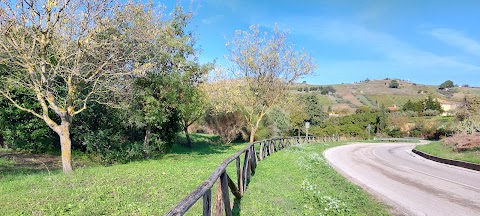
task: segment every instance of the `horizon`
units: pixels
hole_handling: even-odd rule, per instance
[[[398,78],[394,78],[386,77],[382,79],[368,79],[369,83],[371,81],[385,81],[396,80],[401,82],[405,82],[412,83],[419,85],[438,86],[449,79],[444,80],[442,83],[436,84],[431,84],[420,82],[415,82],[410,80]],[[366,83],[367,78],[363,80],[360,80],[351,82],[333,83],[319,84],[309,83],[308,81],[304,80],[294,82],[294,84],[299,84],[316,85],[321,86],[340,85],[346,85],[351,84]],[[463,85],[468,85],[468,88],[480,88],[480,86],[471,85],[465,84],[458,84],[454,82],[455,87],[467,87]],[[307,83],[302,83],[305,82]]]
[[[190,27],[197,37],[196,47],[202,51],[199,56],[199,62],[204,63],[216,61],[218,66],[227,66],[231,64],[225,60],[224,56],[229,54],[224,44],[234,35],[235,30],[248,30],[250,25],[258,25],[262,31],[270,31],[277,24],[281,30],[290,30],[289,40],[298,49],[304,49],[313,56],[318,67],[313,74],[298,80],[320,85],[336,83],[350,83],[367,79],[383,79],[387,77],[401,77],[412,82],[433,85],[439,85],[446,80],[450,80],[459,85],[480,86],[480,80],[473,78],[480,74],[480,32],[475,21],[480,20],[480,13],[475,9],[480,8],[480,1],[469,0],[450,2],[424,1],[420,2],[395,0],[387,1],[323,1],[303,0],[293,3],[283,0],[278,1],[226,0],[199,0],[192,5],[195,14]],[[175,2],[159,2],[171,10]],[[180,2],[183,6],[188,7],[188,2]]]

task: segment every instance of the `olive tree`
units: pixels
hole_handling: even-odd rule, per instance
[[[241,96],[234,98],[245,117],[250,131],[250,142],[254,142],[254,137],[262,119],[270,109],[284,101],[288,92],[288,86],[302,76],[313,72],[316,67],[313,58],[303,50],[297,51],[293,45],[288,42],[287,32],[279,30],[276,26],[272,32],[261,32],[258,26],[251,26],[249,31],[242,31],[238,30],[233,38],[227,45],[229,52],[228,58],[233,64],[234,79],[237,81]]]
[[[70,0],[61,1],[55,0],[32,0],[18,1],[0,0],[0,63],[8,68],[1,77],[0,92],[10,103],[21,110],[28,112],[44,121],[60,138],[63,172],[72,172],[71,157],[71,144],[70,129],[74,116],[87,109],[90,101],[95,100],[106,103],[115,103],[111,99],[123,93],[129,87],[123,82],[130,74],[139,73],[150,65],[138,64],[135,58],[137,53],[142,53],[143,43],[152,39],[147,35],[142,34],[147,31],[126,13],[122,15],[122,8],[107,0],[94,0],[90,1]],[[41,106],[37,109],[26,107],[10,94],[20,88],[26,90],[25,95],[30,97]]]

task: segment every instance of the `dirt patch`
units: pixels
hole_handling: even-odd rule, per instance
[[[3,174],[22,172],[23,173],[33,173],[47,171],[61,170],[62,168],[61,158],[62,157],[48,154],[36,154],[21,152],[0,152],[0,173]],[[85,167],[87,166],[86,162],[78,160],[73,160],[73,167],[76,168]]]

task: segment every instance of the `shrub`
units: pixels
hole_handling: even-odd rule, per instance
[[[453,135],[453,136],[445,138],[444,140],[444,144],[452,146],[455,151],[479,150],[480,148],[480,133],[476,131],[476,133],[469,134],[465,133],[458,133]]]
[[[239,112],[229,113],[219,113],[209,112],[204,118],[205,123],[208,128],[215,134],[219,136],[224,143],[229,143],[236,139],[241,131],[241,130],[245,125],[245,119],[243,115]]]
[[[387,130],[387,135],[389,135],[391,137],[395,138],[399,138],[404,137],[405,134],[400,130],[400,128],[393,127],[389,127]]]
[[[83,143],[86,147],[87,151],[96,155],[100,158],[102,163],[107,164],[112,164],[117,162],[124,163],[134,160],[141,159],[143,158],[144,149],[143,142],[139,142],[127,143],[119,131],[115,131],[111,129],[102,129],[95,132],[91,131],[87,134],[84,134],[83,139]]]
[[[430,109],[426,110],[423,112],[424,116],[437,116],[441,113],[437,110],[433,110]]]
[[[403,116],[410,117],[418,117],[418,113],[414,111],[410,110],[408,110],[406,111],[400,112],[399,114]]]
[[[399,82],[398,84],[397,80],[391,80],[389,87],[390,88],[399,88]]]

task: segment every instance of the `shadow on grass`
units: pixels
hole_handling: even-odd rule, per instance
[[[62,170],[61,158],[57,155],[45,154],[36,154],[25,152],[17,151],[0,151],[0,179],[11,177],[38,174],[48,174],[60,173]],[[93,166],[92,163],[88,162],[84,159],[79,158],[75,157],[72,163],[74,168],[81,168],[89,166]]]
[[[240,200],[236,198],[234,199],[234,203],[232,211],[232,215],[235,216],[240,216],[241,214],[241,200]]]
[[[192,140],[193,144],[191,148],[186,147],[181,145],[181,143],[185,143],[186,141],[185,137],[182,136],[179,140],[179,144],[173,146],[170,154],[195,154],[199,155],[218,154],[223,153],[228,150],[237,145],[243,145],[245,142],[234,142],[227,145],[222,143],[222,142],[218,136],[203,134],[197,134],[195,133],[190,135]]]

